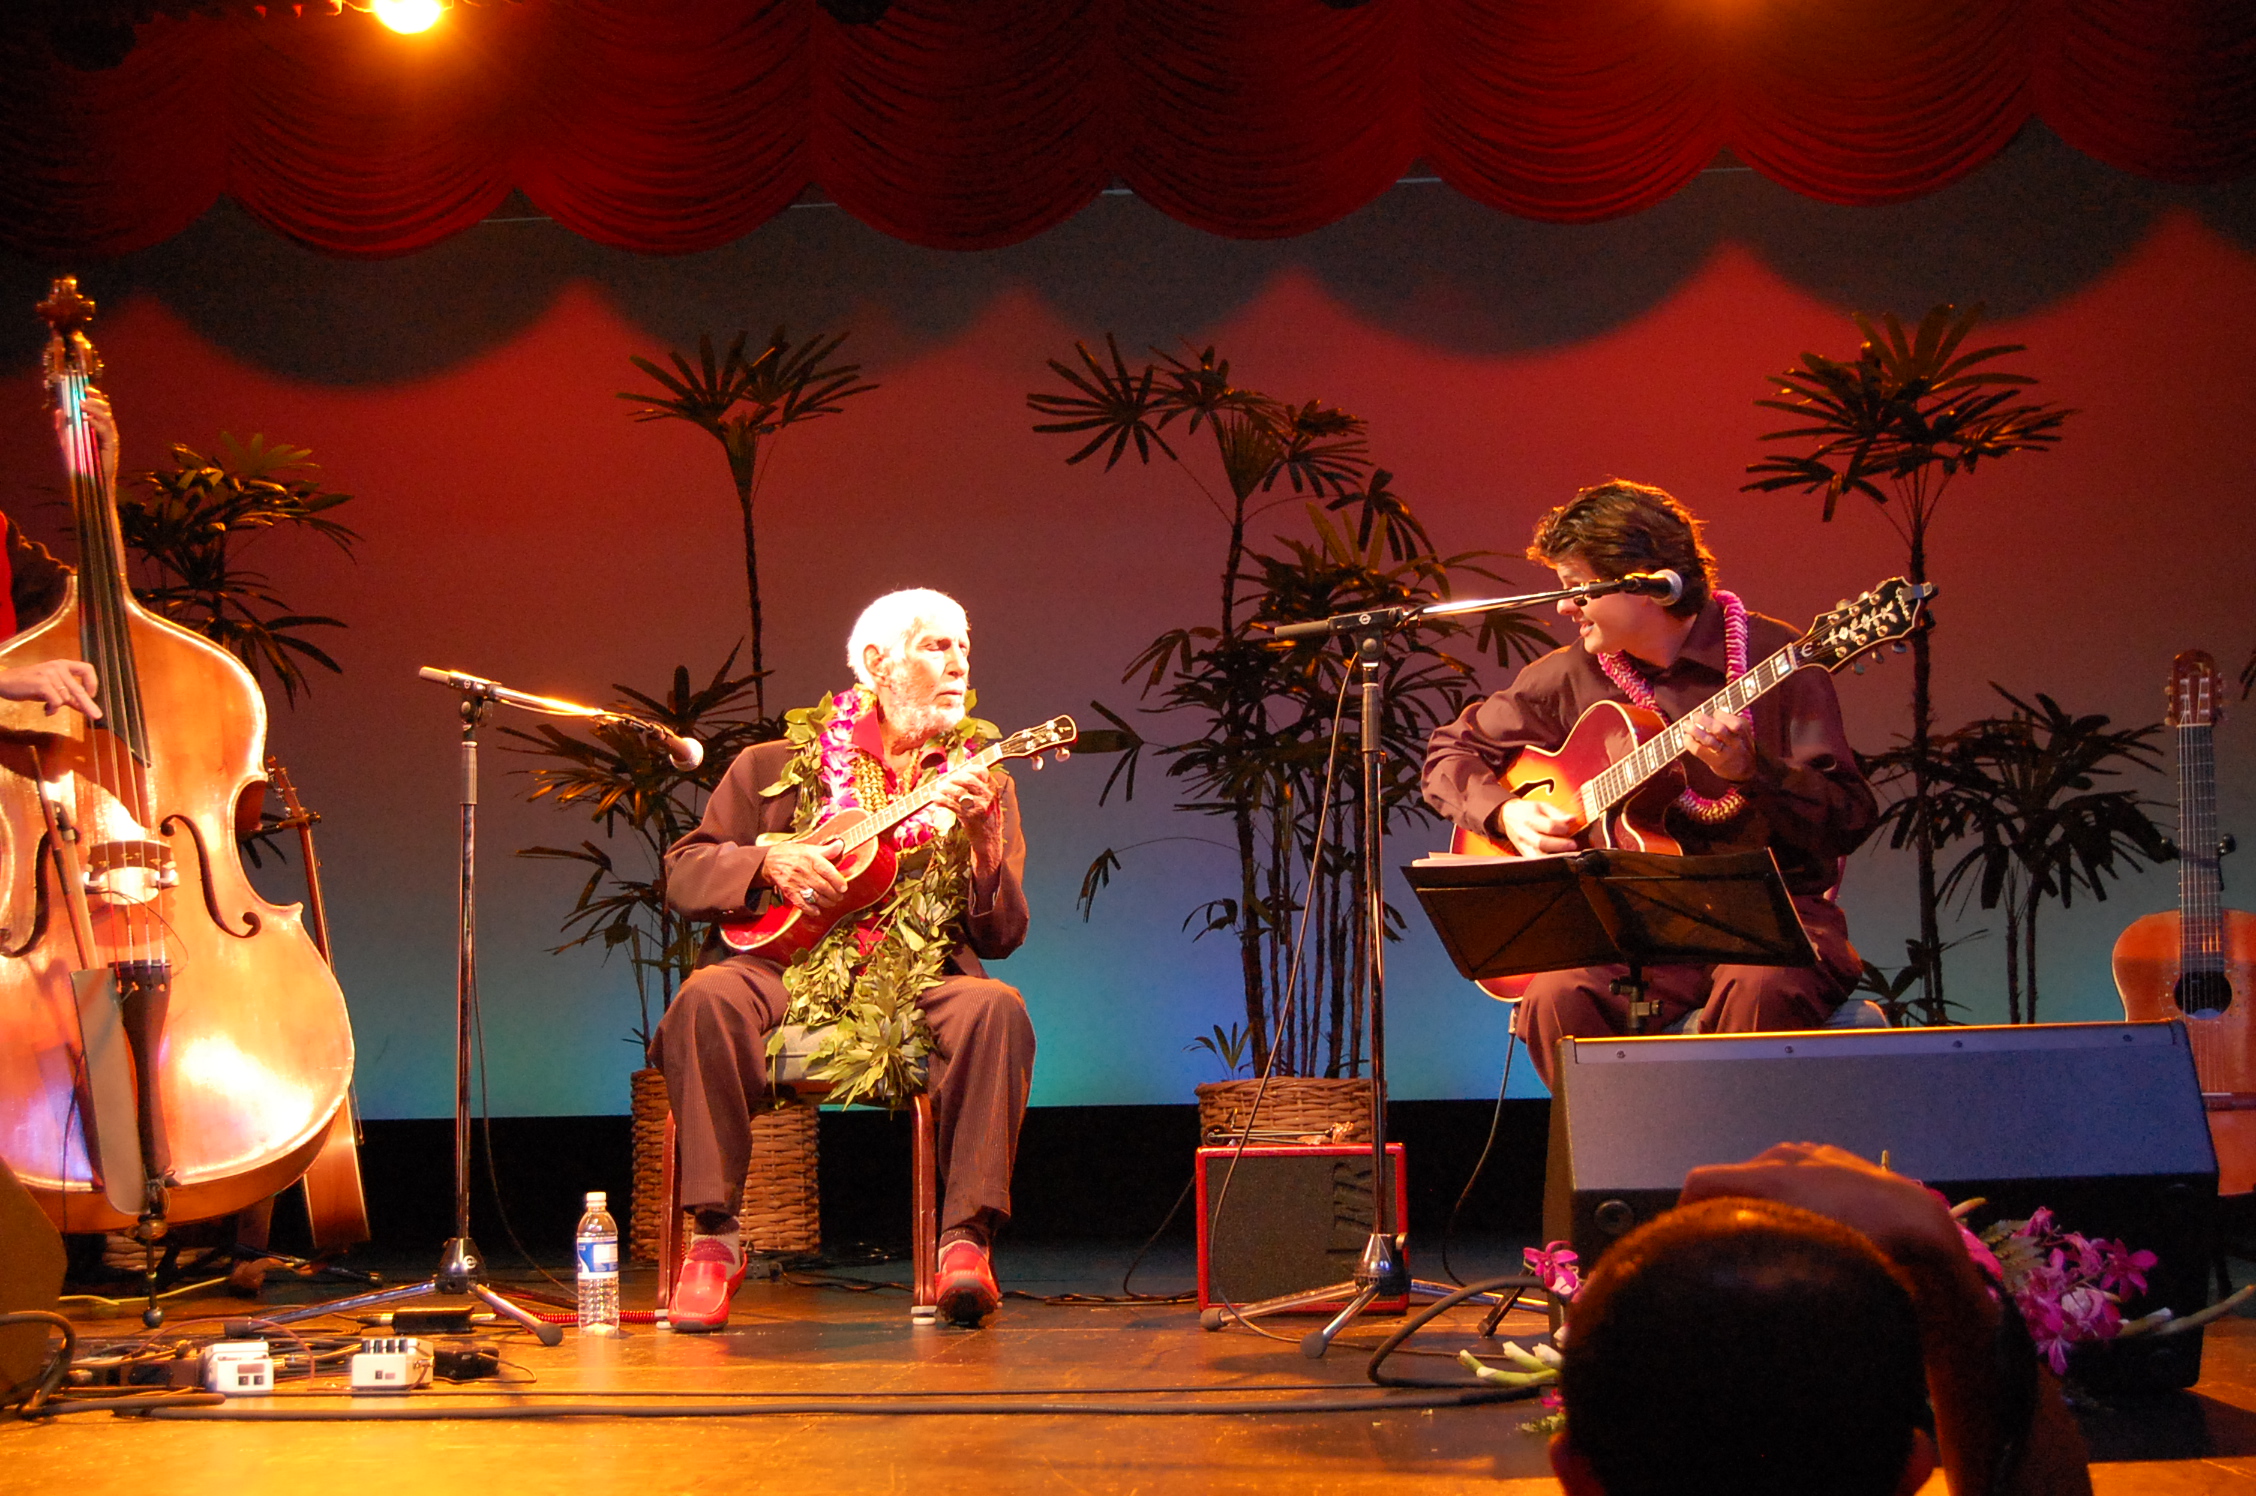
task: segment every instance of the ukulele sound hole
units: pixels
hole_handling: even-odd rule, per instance
[[[2185,974],[2180,977],[2173,991],[2173,997],[2181,1012],[2196,1018],[2216,1018],[2229,1008],[2233,999],[2230,982],[2223,972]]]

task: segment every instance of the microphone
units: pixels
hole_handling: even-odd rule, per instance
[[[422,666],[417,675],[485,700],[545,714],[572,717],[628,728],[663,747],[675,768],[692,771],[702,765],[705,749],[699,740],[674,734],[658,724],[628,714],[515,690],[497,682],[460,671]]]
[[[1684,580],[1681,574],[1672,568],[1657,571],[1634,573],[1620,578],[1594,584],[1582,591],[1587,597],[1618,593],[1652,596],[1670,606],[1680,601],[1684,592]]]
[[[704,760],[704,746],[699,740],[674,734],[657,723],[627,714],[605,711],[593,714],[596,721],[627,728],[664,750],[675,768],[687,771],[697,769]]]

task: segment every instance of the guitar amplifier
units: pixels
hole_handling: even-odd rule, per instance
[[[2125,1306],[2134,1314],[2164,1305],[2181,1315],[2205,1306],[2213,1254],[2217,1170],[2187,1035],[2180,1023],[2096,1023],[1562,1041],[1551,1124],[1544,1216],[1546,1237],[1571,1241],[1587,1269],[1621,1234],[1673,1205],[1685,1173],[1698,1165],[1741,1161],[1782,1140],[1832,1143],[1927,1183],[1955,1202],[1978,1196],[1990,1202],[1979,1219],[2018,1218],[2047,1205],[2066,1229],[2157,1253],[2145,1301]],[[2086,1378],[2125,1387],[2189,1387],[2199,1374],[2199,1333],[2107,1346],[2116,1369]]]
[[[1222,1302],[1243,1305],[1350,1280],[1373,1231],[1372,1148],[1366,1145],[1201,1147],[1196,1156],[1198,1302],[1201,1309]],[[1396,1232],[1406,1231],[1407,1207],[1403,1144],[1389,1143],[1387,1153]],[[1400,1297],[1374,1301],[1372,1308],[1401,1310],[1408,1301]],[[1308,1306],[1307,1312],[1336,1313],[1344,1301]]]

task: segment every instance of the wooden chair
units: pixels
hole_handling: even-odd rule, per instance
[[[913,1283],[911,1318],[922,1323],[937,1316],[938,1174],[936,1130],[929,1096],[923,1089],[919,1088],[905,1099],[912,1118],[912,1235]],[[682,1222],[675,1120],[669,1111],[665,1126],[662,1185],[665,1206],[660,1223],[658,1303],[669,1304],[685,1245]],[[783,1050],[771,1058],[771,1087],[799,1099],[818,1101],[832,1092],[831,1082],[807,1078],[808,1061],[828,1031],[787,1024]]]

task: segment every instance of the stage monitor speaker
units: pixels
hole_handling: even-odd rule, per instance
[[[1239,1306],[1351,1280],[1372,1232],[1372,1149],[1365,1146],[1271,1146],[1199,1148],[1195,1159],[1198,1206],[1198,1299],[1201,1309],[1224,1300]],[[1386,1150],[1397,1232],[1406,1231],[1407,1207],[1403,1144],[1391,1142]],[[1378,1300],[1374,1307],[1401,1309],[1405,1299]],[[1336,1304],[1310,1306],[1309,1312],[1336,1312]]]
[[[1571,1241],[1587,1269],[1618,1236],[1674,1205],[1683,1177],[1693,1166],[1741,1161],[1782,1140],[1833,1143],[1930,1185],[1955,1202],[1980,1195],[1990,1203],[1979,1219],[2017,1218],[2050,1206],[2063,1228],[2157,1252],[2159,1261],[2137,1313],[2163,1304],[2182,1315],[2205,1305],[2213,1256],[2216,1164],[2187,1035],[2181,1022],[1927,1028],[1562,1042],[1551,1124],[1544,1213],[1546,1237]],[[2190,1386],[2199,1374],[2199,1334],[2123,1342],[2098,1379],[2132,1387]]]
[[[66,1252],[56,1228],[30,1197],[4,1160],[0,1160],[0,1314],[36,1310],[55,1312],[65,1272]],[[0,1328],[0,1393],[24,1386],[46,1365],[54,1333],[47,1327],[35,1324]]]

